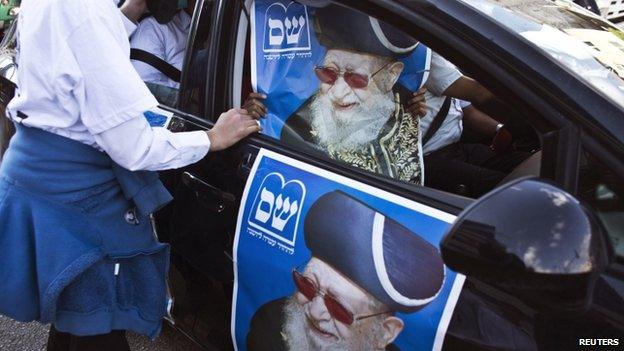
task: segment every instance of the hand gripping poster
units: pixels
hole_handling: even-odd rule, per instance
[[[301,351],[312,350],[440,350],[464,279],[444,266],[437,244],[453,221],[454,216],[296,160],[262,149],[256,159],[244,191],[238,219],[234,250],[235,280],[231,329],[235,348],[242,351],[283,350]]]
[[[385,23],[359,12],[325,1],[256,0],[250,3],[251,25],[251,75],[253,91],[267,94],[265,104],[269,112],[262,124],[264,134],[287,143],[307,142],[321,148],[330,144],[335,148],[340,144],[353,144],[375,128],[378,133],[390,116],[402,116],[409,94],[418,90],[428,78],[431,56],[431,51],[411,37]],[[350,116],[359,116],[357,123],[370,126],[367,130],[354,133],[331,121],[342,121],[343,126]]]

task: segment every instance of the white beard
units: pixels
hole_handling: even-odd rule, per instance
[[[379,345],[379,341],[383,334],[381,322],[372,324],[372,328],[368,332],[360,334],[360,338],[356,337],[351,340],[340,339],[330,345],[319,345],[316,341],[314,337],[310,335],[310,329],[303,308],[292,297],[287,300],[284,309],[285,321],[282,330],[282,334],[286,336],[286,343],[289,351],[349,351],[374,350],[377,348],[372,345]],[[319,326],[335,335],[339,335],[331,321]],[[358,328],[355,324],[350,328]],[[375,319],[380,317],[371,317]]]
[[[313,100],[310,106],[312,115],[311,125],[316,134],[317,142],[324,148],[330,147],[339,150],[349,150],[361,148],[377,138],[381,130],[391,116],[394,111],[395,107],[394,99],[392,93],[386,94],[375,94],[369,98],[374,99],[373,104],[374,108],[367,110],[361,104],[348,111],[339,111],[335,110],[329,97],[319,92]]]

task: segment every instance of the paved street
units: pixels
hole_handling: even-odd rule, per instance
[[[31,323],[21,323],[15,322],[3,316],[0,316],[0,351],[36,351],[45,350],[45,345],[48,331],[48,327],[35,322]],[[186,340],[181,334],[170,328],[166,327],[161,335],[156,341],[152,342],[148,339],[142,336],[131,333],[128,334],[128,338],[132,351],[200,351],[201,349],[194,344]]]

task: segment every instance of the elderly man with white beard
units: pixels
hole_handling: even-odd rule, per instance
[[[438,295],[442,287],[445,274],[441,256],[434,246],[395,221],[351,196],[339,191],[333,191],[322,196],[313,204],[305,218],[304,231],[306,245],[311,252],[311,259],[291,271],[295,290],[293,295],[268,302],[257,310],[252,319],[247,337],[247,349],[253,351],[354,350],[399,350],[394,343],[404,328],[404,321],[394,313],[414,313],[431,303]]]
[[[327,49],[324,59],[313,69],[320,82],[319,90],[288,119],[282,131],[281,139],[287,143],[308,145],[327,154],[332,158],[366,170],[411,183],[422,184],[423,179],[419,119],[404,110],[395,86],[404,68],[404,64],[397,59],[411,53],[419,45],[417,41],[392,27],[361,13],[336,5],[316,8],[314,30],[320,44]]]

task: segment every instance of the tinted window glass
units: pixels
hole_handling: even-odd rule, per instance
[[[619,259],[624,259],[624,180],[609,169],[601,162],[588,152],[584,152],[582,156],[582,165],[580,170],[579,187],[579,197],[586,201],[598,215],[605,227],[614,249]]]
[[[201,6],[201,11],[198,15],[197,11],[194,16],[199,16],[197,27],[194,37],[193,46],[187,51],[191,57],[187,59],[187,64],[184,69],[183,79],[180,100],[185,102],[181,104],[183,110],[188,113],[201,117],[205,115],[206,82],[209,44],[208,42],[212,26],[212,12],[214,4],[214,0],[205,0]]]

